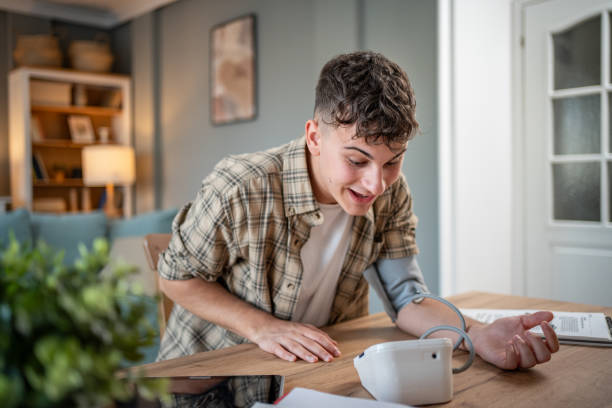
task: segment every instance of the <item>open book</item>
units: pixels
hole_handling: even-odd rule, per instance
[[[552,311],[554,318],[550,323],[559,338],[560,343],[609,347],[612,347],[612,319],[606,316],[602,313],[584,313]],[[536,312],[539,310],[511,309],[460,309],[463,314],[484,323],[490,323],[500,318]],[[543,335],[541,328],[537,326],[529,330],[535,334]]]

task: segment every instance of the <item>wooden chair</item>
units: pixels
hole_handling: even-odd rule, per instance
[[[165,330],[166,325],[173,307],[173,302],[161,292],[159,282],[160,277],[157,274],[157,265],[160,253],[167,248],[172,234],[149,234],[144,237],[144,249],[147,260],[151,269],[155,274],[155,280],[158,293],[160,297],[158,304],[158,318],[159,322],[160,338],[162,338]]]
[[[151,269],[156,275],[155,281],[160,300],[158,304],[160,339],[162,338],[173,306],[172,300],[165,296],[159,288],[159,279],[161,279],[157,274],[157,264],[160,253],[167,248],[172,234],[147,234],[144,239],[144,249],[147,260]],[[218,376],[209,378],[172,378],[170,383],[169,390],[171,393],[192,394],[200,394],[205,392],[211,388],[226,380],[229,377],[221,377]]]

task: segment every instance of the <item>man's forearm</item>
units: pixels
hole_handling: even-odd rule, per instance
[[[266,322],[275,317],[256,308],[232,294],[216,282],[208,282],[197,278],[186,280],[167,280],[160,277],[160,285],[163,292],[172,300],[199,317],[228,329],[252,341],[258,330],[266,326]]]
[[[456,313],[447,306],[433,299],[425,298],[420,304],[411,303],[407,304],[399,311],[396,323],[399,328],[408,333],[418,337],[434,326],[445,325],[455,326],[460,328],[460,321]],[[457,333],[450,331],[439,331],[432,334],[430,337],[448,337],[455,343],[459,337]],[[481,323],[466,317],[465,318],[468,334],[473,327],[483,326]]]
[[[260,310],[230,293],[218,283],[205,281],[201,279],[196,278],[188,280],[170,280],[160,279],[161,290],[174,301],[192,313],[204,319],[226,328],[258,345],[261,349],[288,361],[295,361],[297,357],[310,362],[315,362],[319,360],[328,361],[340,355],[337,344],[328,334],[313,326],[279,319],[270,314]]]

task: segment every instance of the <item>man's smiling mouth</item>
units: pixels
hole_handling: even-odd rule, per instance
[[[361,203],[366,203],[371,201],[374,197],[373,195],[368,195],[362,194],[354,190],[349,188],[349,190],[353,198],[357,201]]]

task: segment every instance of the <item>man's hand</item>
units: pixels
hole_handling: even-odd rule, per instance
[[[551,354],[559,350],[559,344],[556,334],[547,322],[551,321],[553,317],[552,312],[538,312],[532,314],[499,319],[492,323],[487,325],[466,317],[465,319],[468,326],[468,333],[474,345],[475,351],[484,360],[501,368],[506,369],[527,368],[550,360]],[[405,306],[398,313],[397,325],[403,330],[416,336],[420,336],[431,327],[441,325],[448,325],[459,326],[459,320],[455,313],[442,303],[429,299],[425,299],[420,305],[412,303]],[[450,337],[454,343],[459,337],[455,332],[434,332],[431,337]],[[545,338],[541,338],[528,332],[529,329],[541,324]]]
[[[528,368],[549,361],[552,353],[559,351],[559,344],[556,334],[548,322],[552,320],[553,316],[551,312],[540,311],[532,314],[499,319],[488,325],[473,324],[468,331],[477,353],[486,361],[504,369]],[[542,328],[545,338],[543,339],[527,331],[539,324]]]
[[[331,361],[335,357],[340,356],[340,352],[337,346],[337,342],[326,333],[312,325],[281,320],[270,316],[267,322],[253,335],[248,339],[255,343],[264,351],[275,354],[279,358],[289,361],[294,361],[298,358],[310,362],[315,362],[320,359],[327,362]]]

